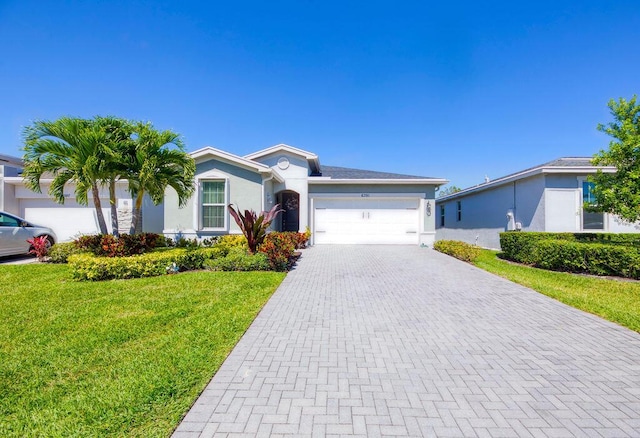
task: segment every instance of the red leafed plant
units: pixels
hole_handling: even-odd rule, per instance
[[[284,210],[279,209],[279,204],[274,205],[270,211],[263,211],[258,216],[254,210],[245,210],[244,215],[233,207],[233,204],[229,204],[228,208],[230,213],[242,231],[247,240],[250,254],[254,254],[259,246],[264,240],[268,228],[277,215]]]
[[[41,262],[48,254],[49,249],[51,245],[48,237],[43,235],[31,238],[26,240],[30,245],[29,253],[35,255]]]

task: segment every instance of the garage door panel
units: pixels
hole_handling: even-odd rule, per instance
[[[99,233],[99,229],[96,214],[94,208],[86,207],[56,207],[44,208],[24,207],[24,216],[27,221],[40,225],[46,226],[53,229],[59,241],[68,241],[73,239],[82,234],[94,234]],[[103,213],[109,227],[110,209],[103,209]]]
[[[419,217],[417,205],[419,200],[397,199],[393,200],[383,199],[348,200],[324,199],[316,203],[315,216],[315,243],[322,244],[416,244],[418,240]]]

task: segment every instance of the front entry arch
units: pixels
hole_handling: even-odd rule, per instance
[[[279,227],[280,231],[292,231],[299,232],[299,205],[300,195],[296,191],[286,190],[276,194],[277,202],[283,211],[279,216],[280,220]]]

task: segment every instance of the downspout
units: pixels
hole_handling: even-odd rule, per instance
[[[513,184],[513,209],[514,219],[514,223],[517,222],[517,218],[516,201],[516,181],[514,181]]]

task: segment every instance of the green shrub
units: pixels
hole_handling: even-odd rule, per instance
[[[572,272],[585,273],[596,275],[607,275],[634,278],[640,278],[640,248],[625,246],[614,244],[609,244],[574,242],[558,240],[543,240],[538,242],[534,251],[534,259],[533,265],[544,269]]]
[[[503,258],[545,269],[599,275],[608,275],[635,278],[640,278],[640,247],[636,246],[637,236],[632,236],[628,234],[608,235],[600,233],[551,233],[507,232],[500,235]]]
[[[93,281],[100,280],[135,278],[161,275],[173,272],[173,263],[179,271],[203,269],[205,261],[220,256],[221,252],[213,248],[203,248],[193,249],[175,248],[126,257],[101,257],[86,253],[69,256],[68,262],[72,271],[73,278],[77,280],[89,280]]]
[[[435,242],[433,248],[438,251],[466,262],[474,262],[480,254],[481,252],[480,248],[474,245],[459,241],[447,240],[440,240]]]
[[[50,248],[48,256],[49,256],[49,262],[54,263],[67,263],[68,257],[74,254],[79,254],[85,252],[85,251],[77,247],[74,242],[64,242],[62,243],[57,243]]]
[[[243,249],[248,252],[248,246],[247,241],[245,236],[240,234],[231,234],[229,235],[224,235],[219,237],[216,242],[215,247],[220,249],[225,255],[229,253],[232,249],[239,248]]]
[[[288,269],[295,252],[296,244],[298,241],[297,233],[293,232],[271,232],[265,236],[263,243],[259,246],[258,251],[267,255],[270,264],[272,269],[278,271],[284,271]]]
[[[533,264],[535,258],[534,253],[537,243],[544,240],[569,241],[590,244],[606,244],[623,246],[640,247],[640,234],[634,233],[561,233],[539,232],[519,232],[511,231],[509,232],[500,233],[500,244],[503,255],[507,259],[527,264]]]
[[[109,234],[101,235],[92,235],[82,236],[74,241],[78,248],[89,251],[98,256],[119,257],[142,254],[151,250],[155,247],[160,236],[154,233],[140,233],[135,235],[123,234],[118,237]]]
[[[175,247],[178,248],[184,248],[195,249],[200,247],[201,246],[197,239],[198,238],[191,238],[179,237],[175,242]]]
[[[205,268],[216,271],[269,271],[271,268],[267,255],[259,252],[250,256],[246,249],[240,248],[233,249],[224,257],[207,260],[204,263]]]

